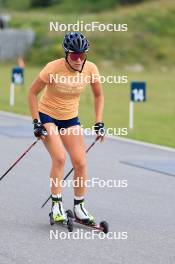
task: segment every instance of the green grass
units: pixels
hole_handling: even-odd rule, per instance
[[[49,22],[52,21],[66,24],[71,23],[75,23],[79,20],[84,22],[84,24],[94,21],[101,23],[128,24],[128,32],[84,32],[90,41],[91,49],[90,58],[100,63],[103,61],[111,61],[115,67],[121,67],[121,65],[127,65],[139,63],[147,67],[159,67],[159,65],[166,65],[171,68],[174,67],[174,60],[175,52],[174,48],[175,30],[175,21],[174,17],[175,11],[175,4],[174,0],[168,0],[164,1],[158,0],[153,1],[147,1],[140,4],[127,7],[117,7],[112,10],[104,11],[97,13],[85,13],[78,12],[78,14],[70,13],[64,13],[63,10],[58,10],[56,8],[31,10],[23,11],[24,12],[6,10],[11,14],[11,27],[22,28],[32,28],[36,34],[36,39],[33,47],[26,55],[27,62],[34,65],[42,65],[48,61],[63,55],[61,44],[65,32],[49,32]]]
[[[39,9],[38,6],[40,6],[40,9],[43,10],[47,9],[47,11],[58,13],[58,12],[65,13],[72,13],[76,14],[81,13],[95,12],[99,12],[103,10],[113,9],[114,7],[122,5],[126,5],[126,3],[135,4],[143,1],[147,2],[152,0],[134,0],[136,1],[130,0],[107,0],[109,1],[103,0],[83,0],[85,1],[77,0],[71,0],[73,1],[65,0],[54,0],[47,2],[49,1],[41,1],[22,0],[24,1],[18,0],[0,0],[0,8],[7,8],[11,10],[20,10],[35,9]],[[33,2],[33,4],[30,3]]]
[[[162,72],[154,70],[138,73],[117,72],[108,67],[101,67],[101,74],[109,75],[128,75],[128,84],[104,84],[105,102],[104,120],[107,127],[119,128],[124,127],[128,127],[129,105],[129,91],[130,81],[136,80],[145,81],[147,82],[147,93],[148,101],[144,103],[135,103],[135,113],[134,130],[128,134],[128,137],[139,140],[174,147],[175,145],[175,140],[174,136],[175,126],[174,118],[175,114],[175,108],[174,104],[175,100],[174,85],[174,71]],[[15,92],[15,105],[12,109],[9,105],[9,95],[10,77],[11,65],[0,65],[1,72],[0,87],[0,109],[3,110],[22,114],[29,115],[29,112],[27,104],[27,92],[33,79],[38,73],[40,71],[40,67],[27,67],[25,71],[25,87],[16,87]],[[80,117],[83,125],[86,127],[92,126],[94,123],[93,102],[90,87],[88,87],[85,94],[81,96],[80,111]]]

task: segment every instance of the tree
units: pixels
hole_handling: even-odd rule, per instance
[[[145,0],[120,0],[120,3],[123,4],[131,4],[140,3],[144,1]]]
[[[47,7],[51,5],[56,1],[53,0],[43,0],[45,1],[41,0],[30,0],[30,6],[33,7]]]

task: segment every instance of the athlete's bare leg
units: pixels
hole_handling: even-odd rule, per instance
[[[48,133],[48,135],[43,142],[50,155],[52,161],[51,174],[50,172],[51,186],[51,193],[55,195],[60,194],[62,190],[61,185],[60,187],[60,182],[63,178],[64,172],[65,159],[66,157],[65,153],[65,149],[61,139],[59,133],[55,132],[57,131],[57,127],[52,123],[46,123],[44,125]]]
[[[82,136],[80,132],[81,128],[80,126],[73,126],[65,130],[68,131],[69,129],[69,134],[65,132],[65,135],[60,135],[63,143],[70,156],[74,170],[74,180],[79,180],[80,185],[74,188],[74,192],[75,196],[81,197],[85,195],[86,190],[85,181],[87,178],[87,166],[86,161],[85,144],[83,134]],[[78,135],[74,135],[73,131],[74,129],[75,128],[76,128],[76,132],[79,131]]]

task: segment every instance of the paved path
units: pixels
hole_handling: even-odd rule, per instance
[[[98,177],[105,180],[110,179],[118,181],[127,180],[128,188],[101,188],[97,187],[88,189],[87,208],[96,216],[97,222],[105,218],[110,224],[110,230],[119,239],[102,239],[95,237],[95,239],[60,239],[59,234],[68,231],[63,227],[58,226],[50,227],[48,216],[50,204],[46,205],[44,209],[39,208],[49,194],[49,183],[48,178],[50,163],[50,159],[41,142],[36,145],[27,155],[8,175],[0,184],[0,264],[55,264],[59,263],[94,264],[175,264],[175,152],[160,149],[113,139],[107,139],[103,144],[97,143],[88,155],[88,165],[90,177]],[[0,113],[0,175],[2,175],[12,162],[35,140],[32,136],[31,120]],[[72,189],[67,187],[64,191],[64,203],[66,208],[72,208],[73,200],[73,194]],[[89,229],[75,227],[74,232],[86,234]],[[71,165],[68,158],[66,165],[65,172],[69,171]],[[87,146],[92,142],[93,138],[86,138]],[[51,230],[58,237],[50,239]],[[122,239],[123,232],[127,232],[128,239]]]

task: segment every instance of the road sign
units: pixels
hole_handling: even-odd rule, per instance
[[[24,82],[24,72],[23,68],[19,67],[14,67],[12,70],[12,83],[16,84],[17,85],[22,85]]]
[[[146,101],[146,83],[144,82],[132,82],[131,85],[131,91],[130,95],[131,101],[136,102],[142,102]]]

